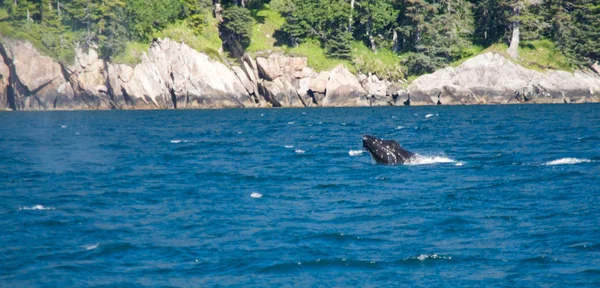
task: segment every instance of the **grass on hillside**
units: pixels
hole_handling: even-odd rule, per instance
[[[35,49],[42,54],[64,63],[71,64],[74,62],[74,47],[69,43],[76,38],[75,33],[69,32],[64,33],[60,36],[64,39],[62,44],[56,42],[60,39],[58,39],[57,35],[50,34],[44,31],[42,26],[35,23],[25,23],[23,26],[17,27],[12,26],[9,22],[4,21],[0,21],[0,36],[9,38],[20,39],[30,42]],[[43,42],[44,40],[56,44],[60,49],[53,50],[48,48]]]
[[[134,42],[132,41],[127,43],[124,51],[113,58],[114,63],[131,65],[135,65],[141,62],[141,58],[142,54],[148,51],[150,44],[146,43]]]
[[[205,23],[201,28],[199,33],[195,32],[186,21],[179,21],[168,26],[164,29],[154,33],[154,38],[169,38],[174,41],[181,42],[200,52],[202,52],[217,60],[221,58],[219,51],[223,42],[219,39],[218,23],[211,15],[205,15]],[[124,52],[115,57],[114,61],[118,63],[133,65],[138,64],[141,60],[142,53],[147,52],[150,46],[150,43],[128,42]]]
[[[573,72],[573,67],[569,64],[564,56],[555,44],[546,39],[539,39],[541,40],[527,41],[521,41],[519,47],[520,60],[514,60],[507,54],[508,45],[505,43],[497,43],[490,46],[485,49],[480,53],[493,52],[501,54],[506,58],[526,68],[540,72],[544,72],[549,69],[556,70],[563,70]]]
[[[563,70],[573,72],[573,68],[567,61],[564,55],[554,43],[547,39],[540,39],[542,40],[528,41],[521,41],[519,47],[519,54],[523,61],[518,61],[516,62],[530,69],[540,71],[544,71],[548,69],[557,70]]]
[[[285,24],[285,19],[276,11],[272,10],[268,4],[264,4],[261,8],[252,9],[251,13],[256,22],[254,26],[250,45],[246,49],[247,52],[257,52],[269,50],[274,51],[283,51],[285,44],[278,42],[277,36],[281,35],[276,31],[280,31],[281,27]]]

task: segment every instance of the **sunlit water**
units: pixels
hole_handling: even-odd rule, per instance
[[[302,286],[406,286],[518,286],[600,286],[600,105],[528,105],[520,106],[413,107],[323,109],[61,112],[0,113],[0,287],[69,286]],[[362,149],[361,137],[364,133],[395,140],[421,157],[404,166],[377,166]]]

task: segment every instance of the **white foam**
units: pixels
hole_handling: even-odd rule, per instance
[[[243,134],[243,132],[242,131],[238,131],[237,134]]]
[[[416,156],[412,158],[404,164],[409,165],[426,165],[430,164],[447,163],[453,163],[456,161],[454,160],[446,157],[440,156],[425,156],[417,154],[416,155]]]
[[[349,153],[350,156],[359,156],[365,151],[363,150],[350,150]]]
[[[291,125],[295,124],[295,122],[289,122],[286,124]]]
[[[76,132],[75,135],[80,135],[80,133],[78,132]]]
[[[261,114],[261,117],[264,117],[264,114]]]
[[[296,149],[295,151],[297,154],[301,154],[305,153],[305,151],[300,149]]]
[[[65,125],[62,125],[61,128],[67,128],[69,126]]]
[[[184,142],[181,140],[176,140],[178,139],[174,140],[171,140],[170,143],[178,144],[179,143]]]
[[[455,166],[462,166],[465,164],[462,162],[458,162],[458,164],[457,162]]]
[[[433,114],[428,114],[424,116],[426,117],[424,118],[429,118],[435,115]]]
[[[404,129],[404,126],[398,126],[397,125],[396,130],[399,130]]]
[[[428,259],[441,259],[450,260],[453,258],[450,256],[441,256],[437,254],[422,254],[415,258],[421,261],[424,261]]]
[[[251,193],[250,197],[255,198],[260,198],[264,196],[262,194],[257,192],[252,192],[254,193]]]
[[[550,161],[544,164],[545,165],[551,166],[556,165],[569,165],[583,163],[587,163],[592,162],[592,161],[588,159],[570,158],[561,158],[561,159]]]
[[[45,207],[41,205],[36,205],[32,207],[20,207],[19,210],[55,210],[55,208],[51,207]]]
[[[98,246],[99,248],[99,243],[97,243],[93,244],[85,245],[81,246],[81,247],[87,250],[93,250],[97,248]]]
[[[285,145],[284,147],[288,149],[294,148],[294,146],[292,145]]]

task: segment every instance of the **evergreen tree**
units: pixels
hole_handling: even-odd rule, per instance
[[[352,34],[346,31],[340,30],[342,31],[336,31],[331,33],[330,38],[326,41],[325,47],[327,52],[327,56],[332,58],[345,59],[351,59],[351,46]]]
[[[249,45],[252,34],[252,26],[254,21],[248,9],[238,6],[231,6],[222,13],[223,21],[220,25],[223,43],[230,46],[231,50],[239,50],[240,54]]]
[[[588,65],[600,60],[600,43],[598,39],[600,39],[600,2],[589,0],[574,0],[572,5],[573,9],[572,16],[573,20],[569,35],[569,40],[566,46],[566,51],[573,60],[574,64],[584,65]]]

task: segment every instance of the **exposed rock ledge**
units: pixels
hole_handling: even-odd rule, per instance
[[[166,39],[154,42],[136,67],[102,61],[94,50],[77,50],[74,64],[68,65],[55,62],[50,58],[42,55],[28,42],[3,38],[0,44],[0,110],[140,109],[255,107],[289,107],[403,105],[409,97],[411,105],[435,105],[439,100],[442,104],[529,103],[600,102],[600,76],[594,72],[577,72],[552,71],[541,73],[523,68],[498,54],[488,53],[472,58],[456,68],[448,68],[420,77],[405,89],[400,84],[378,79],[375,75],[354,75],[342,65],[331,70],[318,73],[309,67],[305,57],[292,57],[276,54],[255,59],[245,54],[238,66],[228,66],[192,49],[186,45]]]

